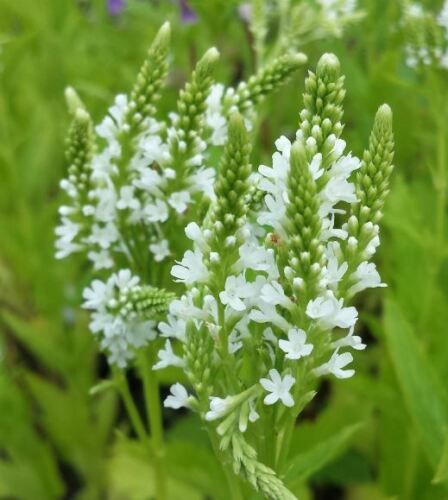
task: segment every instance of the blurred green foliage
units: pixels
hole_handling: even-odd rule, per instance
[[[173,67],[160,110],[172,109],[175,95],[201,52],[215,44],[222,54],[217,77],[230,85],[252,72],[255,64],[250,32],[238,16],[237,1],[207,0],[191,2],[199,17],[197,24],[182,24],[177,1],[128,0],[124,14],[111,18],[102,0],[0,0],[0,494],[0,498],[47,500],[62,498],[145,499],[153,495],[153,472],[145,454],[133,440],[125,437],[127,424],[112,390],[89,397],[89,390],[106,371],[79,308],[80,291],[88,278],[80,263],[55,262],[53,255],[53,230],[57,218],[58,182],[64,173],[63,148],[68,119],[63,98],[64,87],[70,84],[78,90],[98,122],[115,93],[129,88],[151,38],[166,18],[173,24]],[[357,359],[357,377],[328,386],[297,428],[291,445],[297,456],[287,475],[288,483],[301,498],[396,499],[448,499],[448,343],[447,188],[448,166],[448,74],[429,70],[419,74],[404,67],[399,19],[400,1],[363,0],[364,19],[350,28],[342,38],[310,43],[303,47],[312,67],[320,54],[329,49],[338,55],[347,78],[346,133],[359,156],[366,141],[376,107],[386,100],[393,109],[397,149],[395,178],[387,206],[379,266],[389,287],[384,305],[375,291],[364,296],[363,334],[370,348]],[[191,417],[167,415],[170,499],[228,498],[224,478],[197,422]],[[260,146],[253,162],[267,161],[273,139],[296,128],[302,74],[285,89],[264,103],[266,113],[256,140]],[[426,4],[435,9],[442,3],[435,0]]]

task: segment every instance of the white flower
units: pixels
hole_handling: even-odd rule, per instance
[[[272,328],[268,327],[263,332],[263,339],[268,342],[272,343],[274,346],[277,345],[277,338],[273,332]]]
[[[175,209],[176,212],[180,214],[184,213],[187,209],[191,199],[190,192],[186,191],[173,192],[168,199],[168,202],[171,207]]]
[[[157,336],[157,332],[155,328],[156,324],[154,321],[141,321],[137,319],[126,322],[125,330],[126,329],[125,337],[129,345],[137,349],[147,345],[149,341],[154,340]]]
[[[55,231],[56,235],[59,236],[59,241],[66,243],[70,243],[78,234],[81,228],[80,224],[74,222],[67,218],[62,218],[62,224],[57,227]]]
[[[210,410],[206,413],[205,417],[207,421],[212,421],[221,418],[226,415],[230,408],[234,400],[234,396],[228,396],[225,398],[213,397],[213,396],[209,398],[210,400]]]
[[[368,288],[383,287],[388,286],[384,283],[381,283],[381,279],[379,274],[374,263],[362,262],[353,274],[353,276],[358,282],[350,288],[349,291],[350,294],[355,294]]]
[[[285,136],[281,136],[275,143],[278,151],[273,154],[272,159],[272,168],[264,165],[260,165],[258,171],[263,177],[260,182],[259,188],[264,191],[275,195],[280,194],[286,190],[286,181],[290,166],[289,162],[291,146],[291,142]]]
[[[109,114],[100,124],[95,127],[95,130],[98,135],[103,138],[110,144],[117,143],[116,139],[119,133],[123,129],[125,115],[128,108],[127,96],[124,94],[120,94],[115,97],[115,101],[113,106],[108,109]]]
[[[190,187],[189,188],[190,192],[201,192],[211,200],[213,201],[216,198],[214,190],[214,186],[216,171],[212,168],[200,168],[186,179]]]
[[[91,234],[88,239],[89,243],[93,244],[97,244],[103,249],[108,249],[111,245],[113,243],[118,240],[119,234],[117,229],[114,223],[110,222],[103,226],[96,224],[93,225]]]
[[[138,210],[140,207],[140,203],[138,199],[134,195],[134,186],[124,186],[120,188],[120,196],[117,202],[117,208],[120,210],[129,209],[134,210]]]
[[[147,203],[144,207],[144,213],[148,222],[165,222],[168,218],[169,214],[168,212],[168,208],[165,202],[159,199],[158,199],[153,203]]]
[[[255,239],[244,243],[239,249],[239,254],[240,258],[236,266],[239,270],[247,269],[251,269],[259,271],[268,271],[272,263],[272,250],[267,249],[263,246],[259,245]]]
[[[174,354],[172,349],[170,339],[166,340],[165,347],[158,352],[159,361],[153,366],[154,370],[162,369],[171,366],[184,367],[184,360],[178,356]]]
[[[167,317],[167,322],[163,322],[159,323],[158,327],[161,333],[161,337],[173,338],[177,339],[183,342],[186,340],[186,323],[183,319],[177,318],[170,314]]]
[[[91,283],[90,288],[85,288],[83,292],[83,297],[85,301],[82,306],[87,309],[93,309],[93,310],[102,308],[106,306],[108,302],[113,296],[113,291],[111,286],[97,279],[96,279]]]
[[[246,309],[246,305],[243,299],[247,299],[253,295],[253,287],[249,282],[248,284],[242,274],[237,277],[233,276],[228,276],[226,280],[224,291],[219,293],[219,297],[222,303],[229,306],[236,311],[242,311]]]
[[[168,240],[164,239],[160,240],[160,241],[153,243],[149,245],[149,249],[154,255],[154,259],[156,262],[160,262],[170,255],[169,244]]]
[[[196,245],[201,251],[205,251],[209,248],[206,241],[205,235],[206,231],[203,232],[202,230],[196,222],[190,222],[185,229],[185,233],[188,238],[193,241]]]
[[[291,309],[294,305],[294,304],[289,297],[287,297],[281,285],[277,281],[273,281],[264,285],[261,290],[261,299],[268,304],[273,305],[279,305],[287,309]]]
[[[331,285],[335,285],[342,279],[348,268],[348,263],[344,262],[339,266],[339,261],[337,256],[340,252],[340,246],[338,242],[333,241],[328,244],[326,251],[327,260],[327,264],[323,271],[324,276],[325,284]]]
[[[285,202],[283,196],[279,194],[275,196],[270,194],[267,194],[264,199],[267,210],[265,211],[260,211],[258,216],[257,221],[260,225],[268,225],[273,227],[280,235],[280,236],[285,237],[286,233],[282,225],[286,212],[286,207]]]
[[[255,322],[260,323],[271,323],[286,332],[291,328],[291,325],[287,322],[285,318],[277,312],[275,306],[270,305],[263,302],[258,303],[258,309],[252,309],[249,314],[250,319]]]
[[[124,269],[115,274],[110,278],[109,282],[116,285],[120,291],[126,291],[134,287],[139,284],[140,278],[137,276],[133,276],[129,269]]]
[[[170,387],[171,394],[167,396],[163,403],[164,407],[169,408],[178,409],[182,407],[189,407],[188,399],[189,401],[189,395],[187,391],[183,385],[178,382]]]
[[[282,351],[286,353],[286,358],[288,359],[295,360],[307,356],[312,352],[313,348],[313,344],[306,344],[306,339],[307,339],[305,331],[300,329],[294,328],[288,331],[288,340],[280,339],[279,342],[279,346]]]
[[[144,167],[139,169],[139,177],[133,181],[134,186],[154,196],[159,197],[164,196],[160,188],[164,181],[162,175],[154,169],[148,167]]]
[[[186,320],[191,319],[207,319],[207,313],[193,304],[193,298],[191,292],[186,294],[182,295],[180,299],[173,300],[170,304],[169,311],[172,315]]]
[[[295,382],[295,378],[290,375],[286,375],[282,378],[276,369],[271,369],[269,372],[269,379],[265,378],[260,379],[260,383],[264,389],[270,393],[263,400],[266,405],[271,405],[275,403],[280,399],[284,405],[288,407],[294,406],[294,401],[289,391]]]
[[[351,328],[356,322],[358,314],[355,307],[343,307],[343,299],[337,300],[332,292],[327,292],[326,296],[321,296],[308,302],[306,313],[309,317],[318,321],[321,327],[330,329],[335,327],[344,328]]]
[[[177,282],[182,282],[186,284],[192,284],[198,282],[205,282],[208,278],[208,270],[203,261],[203,257],[200,251],[196,250],[195,251],[187,250],[182,260],[172,267],[171,271],[171,275],[175,278]]]
[[[342,379],[349,378],[353,376],[355,372],[354,368],[345,370],[343,368],[345,367],[353,361],[353,357],[351,353],[346,352],[341,354],[336,350],[329,361],[314,370],[315,375],[319,376],[327,374],[332,374],[336,377]]]
[[[235,328],[228,336],[228,350],[230,354],[234,354],[235,353],[240,349],[241,349],[243,345],[241,333],[237,330]]]
[[[321,168],[322,160],[322,153],[318,153],[313,156],[312,160],[309,165],[309,169],[311,173],[313,179],[316,180],[320,178],[323,174],[325,169]]]
[[[59,236],[56,242],[56,258],[61,259],[66,257],[69,255],[82,249],[84,247],[78,243],[74,243],[72,240],[77,236],[81,228],[81,224],[74,223],[68,218],[64,217],[62,220],[62,224],[56,228],[55,233]]]
[[[351,327],[348,334],[344,337],[332,343],[332,347],[336,349],[342,347],[350,347],[356,350],[364,350],[366,347],[366,345],[362,343],[361,337],[353,335],[354,331],[354,327]]]
[[[112,267],[114,263],[108,251],[109,250],[102,250],[98,252],[90,251],[88,255],[89,260],[93,262],[94,266],[94,270],[108,269]]]
[[[205,120],[208,127],[213,131],[210,140],[211,144],[216,145],[222,145],[225,143],[227,136],[227,123],[225,118],[222,113],[222,105],[221,103],[224,92],[224,86],[221,84],[214,84],[211,88],[208,96],[206,100],[207,108],[205,114]]]
[[[115,219],[116,215],[116,194],[113,188],[106,187],[96,189],[93,194],[97,202],[95,209],[95,217],[98,221],[105,222],[111,222]]]
[[[445,31],[445,38],[448,38],[448,0],[445,0],[445,1],[439,14],[437,18],[437,21],[440,27],[441,26]]]

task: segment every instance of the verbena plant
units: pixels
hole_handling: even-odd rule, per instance
[[[211,443],[226,472],[233,498],[244,498],[248,487],[237,479],[236,473],[267,498],[279,499],[296,498],[287,486],[291,458],[288,447],[297,418],[316,393],[321,376],[331,375],[344,379],[353,376],[351,349],[361,350],[366,347],[354,332],[358,312],[350,303],[356,294],[367,288],[384,286],[371,259],[379,244],[379,223],[391,173],[393,153],[392,116],[387,104],[378,109],[368,147],[360,160],[347,151],[342,135],[344,81],[336,55],[325,54],[305,82],[304,104],[294,142],[283,136],[278,139],[271,167],[261,165],[254,173],[250,164],[251,139],[247,131],[253,128],[256,104],[289,77],[307,59],[300,54],[277,57],[236,90],[213,84],[212,74],[218,58],[217,49],[211,49],[203,56],[179,97],[177,108],[166,123],[158,117],[156,103],[167,73],[169,26],[164,24],[153,43],[130,96],[119,95],[105,120],[96,128],[77,94],[70,88],[66,93],[73,120],[68,139],[69,176],[60,184],[71,201],[60,209],[61,223],[57,230],[57,256],[61,258],[77,252],[87,256],[95,271],[103,274],[84,291],[84,307],[92,311],[91,329],[107,354],[115,376],[93,388],[94,393],[113,386],[120,392],[136,434],[149,451],[155,463],[158,498],[166,498],[164,441],[156,370],[172,366],[183,369],[191,387],[175,384],[163,405],[173,408],[187,407],[198,413],[209,433]],[[126,368],[136,363],[143,383],[151,436],[141,417],[127,383]],[[213,148],[220,159],[216,179],[208,154]],[[101,151],[96,150],[97,135],[101,141]],[[169,282],[169,272],[177,284]]]

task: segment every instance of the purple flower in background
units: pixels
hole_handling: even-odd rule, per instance
[[[182,22],[186,24],[195,23],[197,20],[197,16],[196,14],[190,7],[187,0],[179,0],[181,14],[181,18]]]
[[[107,0],[107,8],[110,15],[115,16],[119,15],[123,10],[125,6],[125,0]]]

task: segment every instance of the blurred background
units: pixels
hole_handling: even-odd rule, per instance
[[[115,94],[129,90],[153,35],[165,20],[172,22],[172,67],[161,105],[162,112],[172,109],[179,90],[200,55],[212,45],[222,53],[216,80],[232,85],[251,75],[258,65],[250,23],[250,4],[233,0],[108,0],[0,0],[0,499],[146,499],[152,496],[152,469],[131,442],[123,438],[127,431],[126,419],[112,391],[91,397],[89,390],[108,370],[87,327],[87,315],[80,310],[81,290],[91,279],[82,260],[55,261],[54,256],[54,231],[60,199],[59,180],[65,175],[64,141],[69,120],[63,96],[66,85],[76,87],[97,123],[102,119]],[[304,458],[297,471],[302,499],[447,499],[448,461],[448,269],[447,265],[448,71],[435,67],[411,68],[405,64],[405,48],[409,35],[403,24],[403,3],[397,0],[359,0],[359,14],[340,31],[329,29],[318,37],[299,37],[301,14],[294,18],[298,25],[297,47],[308,55],[308,64],[286,87],[263,103],[261,127],[252,163],[268,162],[276,137],[296,131],[305,75],[324,51],[332,51],[340,58],[347,89],[344,136],[356,156],[362,155],[377,107],[386,101],[393,108],[396,143],[395,171],[382,231],[382,245],[376,262],[389,289],[362,294],[360,332],[369,348],[357,357],[357,376],[347,381],[325,382],[315,403],[301,418],[292,446]],[[213,460],[209,460],[207,441],[192,416],[166,414],[173,482],[180,500],[211,498],[221,478]],[[293,8],[316,2],[293,0],[289,2],[267,2],[274,25],[265,42],[273,48],[282,26],[274,23],[277,3]],[[433,0],[420,3],[429,11],[438,13],[444,2]]]

